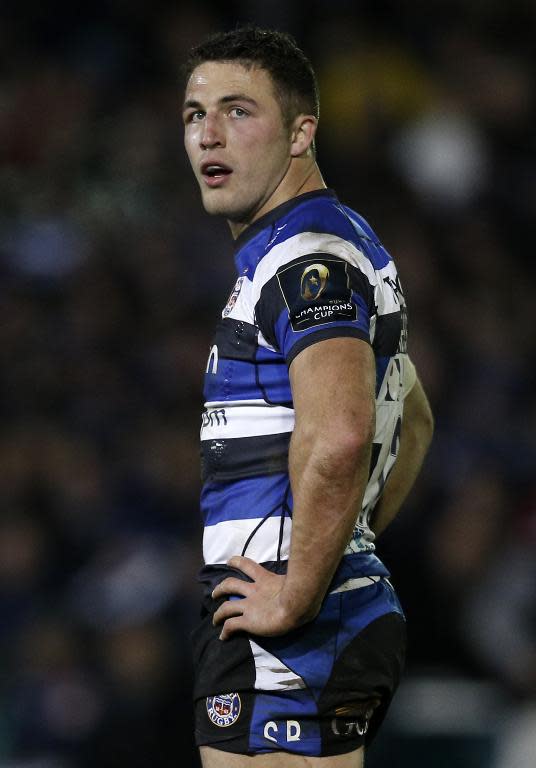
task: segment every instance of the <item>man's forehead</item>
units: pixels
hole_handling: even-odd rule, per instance
[[[270,75],[267,71],[256,65],[250,67],[237,61],[207,61],[198,65],[191,74],[186,87],[186,99],[194,92],[207,93],[214,89],[218,91],[240,92],[249,93],[253,96],[255,91],[264,86],[268,89],[272,90],[272,81]]]

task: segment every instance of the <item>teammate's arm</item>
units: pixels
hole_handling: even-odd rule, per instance
[[[434,428],[434,421],[430,406],[420,380],[418,378],[404,400],[404,411],[399,449],[396,461],[390,473],[380,498],[373,512],[371,523],[371,528],[377,536],[382,533],[395,517],[415,482],[432,439]]]
[[[229,577],[215,589],[213,596],[217,598],[227,594],[241,595],[244,599],[227,601],[221,605],[214,617],[215,623],[225,623],[221,635],[224,640],[239,629],[266,636],[282,634],[306,622],[315,616],[351,536],[368,478],[371,445],[375,426],[375,365],[372,350],[366,342],[348,337],[325,340],[308,347],[295,358],[289,369],[296,420],[289,451],[289,468],[293,498],[292,533],[287,575],[281,576],[271,573],[248,558],[235,557],[228,562],[252,578],[252,583]]]

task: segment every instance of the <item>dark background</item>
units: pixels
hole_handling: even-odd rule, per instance
[[[536,520],[535,235],[536,194],[534,61],[535,3],[491,0],[437,1],[181,2],[111,0],[89,4],[2,1],[0,12],[0,768],[168,767],[197,765],[191,733],[189,632],[199,611],[195,576],[200,560],[198,437],[202,377],[214,325],[234,282],[231,238],[225,222],[206,216],[182,148],[180,63],[187,49],[207,34],[249,19],[292,32],[315,64],[322,92],[318,158],[327,183],[371,222],[398,263],[410,310],[410,349],[436,415],[436,437],[417,489],[379,546],[408,615],[410,640],[407,676],[384,732],[370,754],[370,766],[459,766],[466,768],[528,768],[534,765],[536,722]]]

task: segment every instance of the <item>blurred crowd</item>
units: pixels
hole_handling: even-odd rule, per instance
[[[369,220],[398,262],[410,311],[410,350],[436,415],[436,438],[422,476],[402,515],[379,542],[379,552],[390,568],[408,616],[410,636],[408,673],[454,675],[496,681],[510,702],[524,709],[536,700],[536,359],[534,238],[536,207],[534,4],[523,0],[420,3],[407,0],[182,3],[114,0],[86,5],[5,0],[0,7],[0,762],[1,768],[70,768],[193,765],[189,633],[199,611],[196,572],[200,563],[198,435],[202,379],[213,328],[234,281],[231,239],[225,223],[206,216],[182,149],[180,64],[186,50],[210,32],[249,20],[293,32],[312,60],[319,78],[322,105],[317,157],[328,185]]]

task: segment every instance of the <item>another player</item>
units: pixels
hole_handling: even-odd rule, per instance
[[[399,679],[404,659],[405,621],[386,569],[375,553],[375,536],[392,520],[416,478],[433,432],[429,406],[407,352],[406,305],[395,265],[368,224],[326,188],[315,159],[314,140],[319,115],[317,88],[311,65],[289,36],[248,27],[215,36],[191,53],[184,104],[185,146],[208,213],[226,216],[236,243],[237,278],[219,322],[207,364],[202,432],[205,596],[201,623],[194,633],[196,734],[204,766],[322,766],[352,768],[362,765],[364,747],[382,720]],[[356,194],[366,195],[366,187],[356,179]]]

